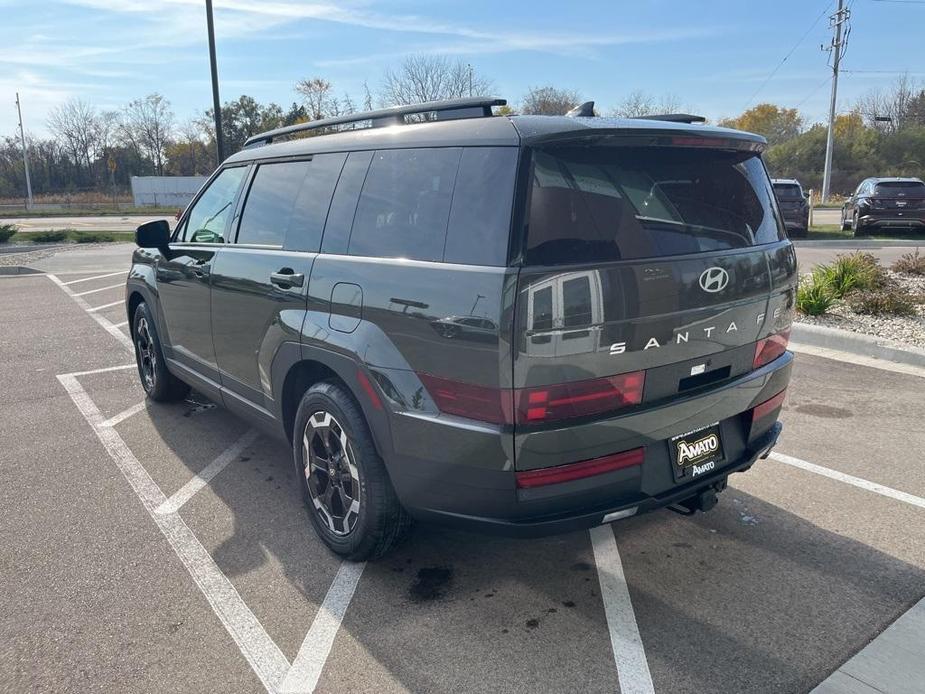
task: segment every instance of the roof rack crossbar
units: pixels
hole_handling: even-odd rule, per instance
[[[328,118],[282,127],[249,137],[244,144],[245,148],[272,143],[277,138],[297,133],[339,125],[368,121],[375,127],[403,124],[406,116],[434,112],[438,120],[457,118],[484,117],[492,115],[491,107],[506,105],[506,100],[495,97],[465,97],[461,98],[404,105]]]
[[[670,114],[660,114],[639,116],[631,117],[634,119],[655,120],[680,123],[705,123],[706,119],[702,116],[682,113],[672,113]]]

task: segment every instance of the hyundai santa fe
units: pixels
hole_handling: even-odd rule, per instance
[[[164,220],[139,226],[126,300],[141,382],[153,401],[179,400],[192,388],[290,443],[293,464],[313,529],[332,550],[354,561],[381,556],[404,535],[415,517],[525,537],[589,527],[663,507],[690,514],[713,506],[728,477],[766,456],[782,431],[777,420],[790,376],[792,357],[787,348],[794,301],[796,262],[761,155],[766,140],[753,134],[701,125],[685,114],[623,120],[595,117],[588,103],[567,116],[493,116],[502,99],[473,97],[369,112],[293,126],[251,137],[245,148],[222,163],[184,212],[172,233]]]

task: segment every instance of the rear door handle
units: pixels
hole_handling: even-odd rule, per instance
[[[281,270],[270,274],[270,281],[274,284],[282,288],[301,287],[304,285],[304,273],[296,273],[290,268],[282,268]]]

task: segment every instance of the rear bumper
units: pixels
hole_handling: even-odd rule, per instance
[[[897,216],[895,213],[885,212],[867,214],[859,217],[859,222],[866,227],[875,228],[914,228],[918,229],[925,228],[925,214],[918,212],[911,212],[906,216]]]
[[[635,509],[632,515],[673,504],[721,482],[730,474],[747,469],[775,443],[781,430],[776,411],[752,424],[751,409],[787,388],[793,357],[787,353],[772,363],[716,389],[682,398],[675,398],[661,406],[627,414],[518,437],[516,460],[531,460],[535,465],[518,464],[518,469],[544,468],[542,456],[549,456],[546,465],[559,465],[567,455],[572,462],[644,446],[646,459],[642,464],[576,480],[527,489],[516,487],[514,435],[499,428],[449,418],[402,414],[392,418],[392,438],[396,449],[384,457],[395,488],[402,503],[415,517],[503,534],[535,536],[599,525],[607,515]],[[675,480],[669,452],[669,438],[719,421],[726,461],[715,470],[691,480]]]
[[[508,536],[529,538],[587,529],[601,524],[631,517],[676,504],[711,488],[718,490],[725,487],[726,478],[731,474],[748,470],[759,459],[764,459],[776,444],[783,427],[780,422],[775,422],[767,432],[754,441],[745,454],[738,460],[722,466],[712,474],[703,476],[696,481],[635,502],[606,505],[591,509],[577,508],[552,516],[520,520],[475,516],[430,509],[415,509],[411,512],[420,519],[470,530]]]

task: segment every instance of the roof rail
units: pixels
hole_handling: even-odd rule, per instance
[[[279,128],[249,137],[244,144],[245,148],[272,143],[277,138],[297,133],[339,125],[369,121],[373,127],[380,127],[405,124],[405,116],[434,112],[438,120],[484,117],[492,115],[491,107],[506,105],[507,100],[495,97],[465,97],[460,98],[391,107],[316,120]]]
[[[662,114],[638,116],[632,117],[633,119],[657,120],[662,121],[682,123],[705,123],[706,121],[705,117],[696,115],[680,113],[674,114]]]

